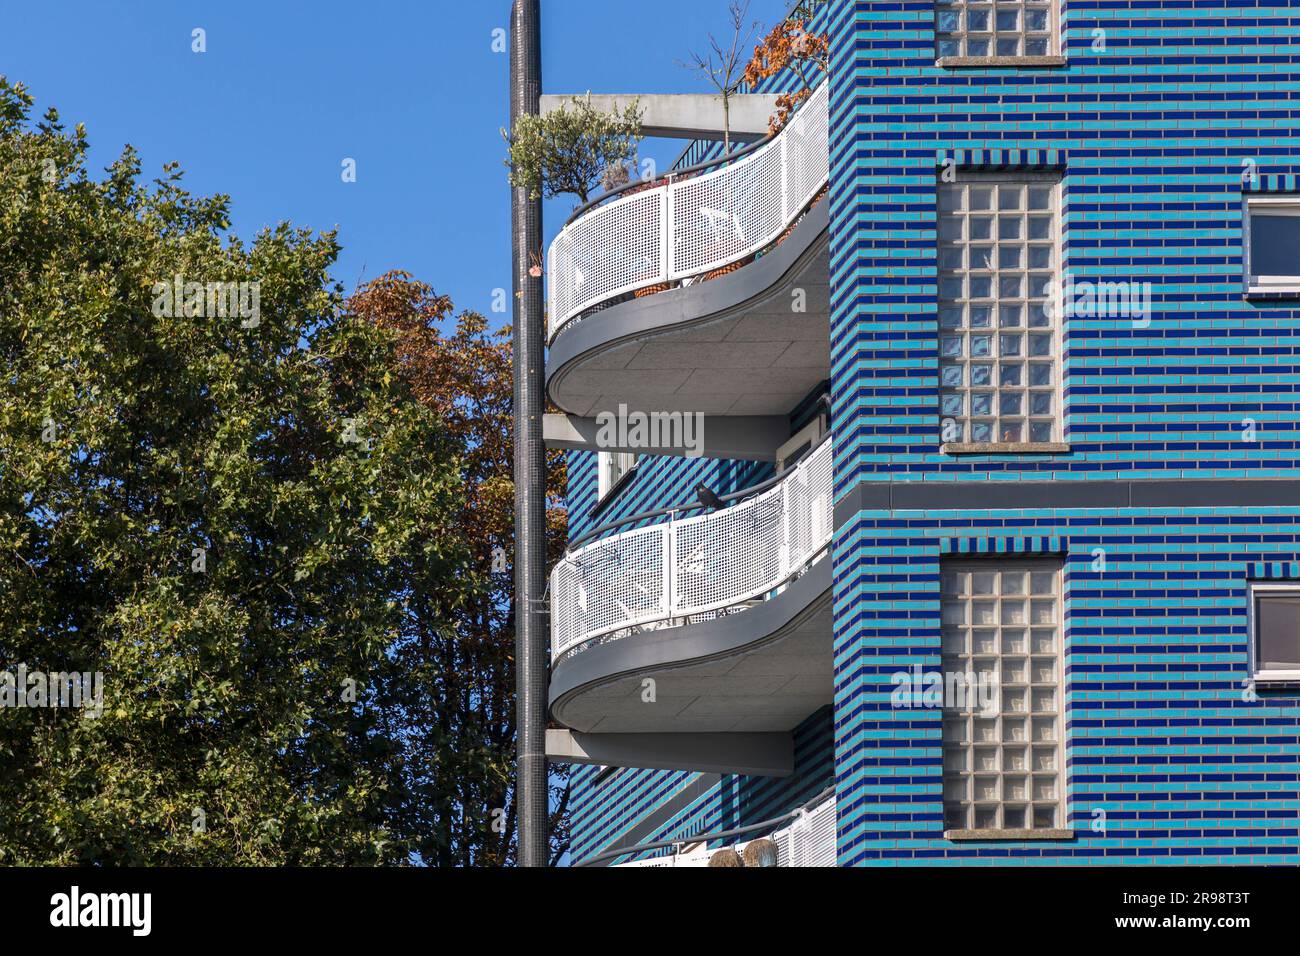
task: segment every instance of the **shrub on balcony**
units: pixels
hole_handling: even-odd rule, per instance
[[[527,189],[531,198],[548,198],[565,193],[576,195],[584,205],[602,181],[630,177],[629,164],[635,166],[642,136],[640,107],[635,100],[620,112],[604,112],[594,107],[588,98],[573,97],[570,103],[543,116],[525,115],[516,121],[513,133],[501,131],[509,147],[510,182],[513,186]]]

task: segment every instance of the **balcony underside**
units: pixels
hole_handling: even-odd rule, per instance
[[[637,411],[668,410],[726,416],[786,416],[829,375],[828,201],[815,204],[785,239],[762,256],[725,276],[620,302],[569,325],[558,335],[548,355],[547,380],[550,399],[570,416],[593,417],[603,412],[618,414],[620,404]]]
[[[726,734],[787,733],[833,699],[831,590],[831,561],[824,557],[778,595],[747,610],[709,621],[631,635],[571,655],[557,663],[551,681],[551,710],[555,721],[586,734]],[[643,700],[645,679],[654,679],[654,703]],[[633,757],[625,765],[638,766]]]

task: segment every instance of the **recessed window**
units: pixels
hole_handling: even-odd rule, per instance
[[[1007,2],[979,2],[975,0],[937,0],[935,5],[936,27],[936,53],[939,60],[967,58],[1018,58],[1051,56],[1057,53],[1054,3],[1049,0],[1011,0]]]
[[[1246,244],[1245,254],[1248,292],[1257,293],[1279,292],[1300,293],[1300,197],[1261,197],[1249,200],[1247,205]]]
[[[940,184],[938,196],[938,301],[940,438],[947,451],[959,446],[1041,446],[1061,442],[1061,328],[1053,298],[1060,270],[1058,240],[1059,181],[968,175],[959,183]]]
[[[944,821],[946,831],[1059,831],[1065,827],[1061,744],[1063,729],[1061,562],[1044,560],[1005,561],[944,562],[941,569],[941,640],[945,684],[950,674],[972,674],[982,688],[993,682],[993,692],[979,691],[979,706],[954,707],[945,699],[943,726]]]
[[[623,480],[637,465],[638,455],[634,453],[600,452],[599,456],[598,469],[598,484],[597,503],[603,501],[614,492]]]
[[[1300,682],[1300,585],[1254,585],[1251,590],[1251,652],[1254,680],[1262,682],[1275,681]]]

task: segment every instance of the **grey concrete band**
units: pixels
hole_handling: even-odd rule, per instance
[[[1100,481],[1089,479],[1076,481],[1031,481],[859,482],[835,504],[835,524],[837,529],[851,522],[859,512],[926,511],[985,511],[1070,509],[1291,507],[1300,505],[1300,479],[1164,479],[1129,481]]]
[[[547,730],[547,757],[551,762],[589,765],[779,777],[789,776],[794,771],[794,748],[792,732],[642,733],[583,733],[561,728]]]

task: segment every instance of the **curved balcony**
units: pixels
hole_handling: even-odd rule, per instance
[[[583,733],[750,732],[789,731],[832,697],[829,547],[832,535],[832,443],[827,437],[795,467],[717,511],[624,532],[577,548],[555,567],[551,581],[553,675],[551,701],[554,718]],[[653,707],[645,705],[645,678],[655,679]]]
[[[547,262],[549,325],[548,393],[557,406],[572,415],[585,416],[616,408],[618,404],[736,416],[785,414],[829,374],[829,271],[827,202],[821,201],[828,182],[828,91],[823,83],[777,135],[726,160],[718,168],[677,171],[657,185],[636,184],[579,213],[552,242]],[[795,290],[803,302],[791,307]]]

